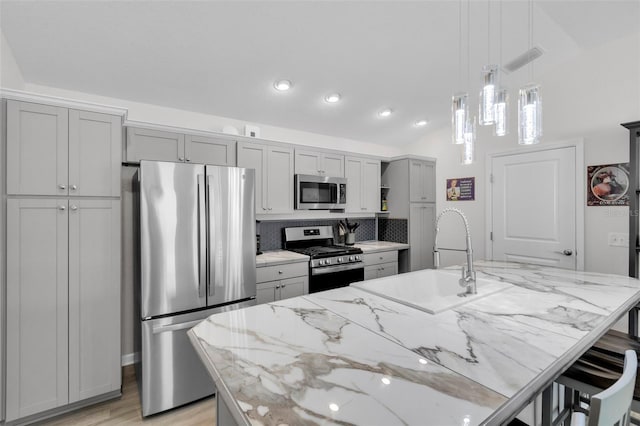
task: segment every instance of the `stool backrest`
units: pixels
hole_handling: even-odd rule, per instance
[[[636,352],[628,349],[625,353],[624,367],[622,376],[611,386],[605,390],[597,394],[592,396],[589,418],[589,426],[627,426],[629,423],[629,413],[634,391],[638,362]]]

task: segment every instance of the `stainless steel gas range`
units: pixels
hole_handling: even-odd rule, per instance
[[[300,227],[284,228],[285,249],[309,256],[309,292],[313,293],[346,286],[353,282],[364,281],[364,265],[362,257],[362,249],[334,244],[333,228],[329,226],[313,226],[309,227]]]

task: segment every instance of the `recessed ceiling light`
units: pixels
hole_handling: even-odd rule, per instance
[[[329,406],[330,410],[335,412],[339,411],[339,405],[334,403],[333,403],[329,404]]]
[[[384,376],[381,380],[382,383],[386,385],[389,385],[391,382],[389,378],[385,377]]]
[[[291,81],[287,80],[279,80],[281,81],[276,81],[274,84],[275,89],[279,91],[285,91],[289,90],[292,86],[292,85]]]
[[[428,121],[424,119],[420,120],[419,120],[414,123],[414,126],[419,127],[425,126],[427,123],[428,125]]]
[[[334,103],[338,102],[341,98],[341,95],[338,93],[333,93],[326,96],[325,96],[324,100],[328,103]]]
[[[378,116],[381,117],[389,117],[392,113],[393,112],[391,108],[384,108],[378,112]]]

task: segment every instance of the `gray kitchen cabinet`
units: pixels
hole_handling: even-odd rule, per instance
[[[380,160],[376,160],[367,158],[351,157],[345,157],[345,176],[347,179],[347,201],[346,212],[356,212],[360,213],[367,212],[372,213],[380,210],[380,175],[381,165]]]
[[[71,199],[69,203],[69,347],[69,403],[74,402],[119,390],[121,385],[120,354],[120,200],[79,200]]]
[[[80,199],[7,199],[7,375],[6,420],[11,421],[120,389],[120,209],[118,200]]]
[[[295,149],[295,174],[302,174],[335,177],[344,177],[344,165],[345,159],[344,155],[315,151]]]
[[[121,139],[121,117],[111,115],[10,100],[7,103],[7,193],[11,195],[106,196],[119,196],[120,187]]]
[[[187,134],[185,137],[185,161],[212,165],[229,166],[229,167],[236,166],[236,142],[219,138]]]
[[[286,264],[270,266],[262,266],[257,268],[257,292],[256,303],[260,304],[308,294],[308,262],[296,262]]]
[[[364,273],[364,278],[365,280],[385,277],[398,274],[398,251],[395,250],[380,252],[362,254],[363,260],[365,266]]]
[[[294,153],[293,148],[259,143],[238,142],[238,167],[256,169],[256,186],[255,190],[256,202],[256,214],[293,213],[293,189]]]
[[[185,161],[184,152],[185,138],[183,134],[141,128],[127,127],[126,157],[126,161],[130,163],[137,163],[141,160],[174,161]]]
[[[411,203],[410,208],[409,227],[410,261],[410,271],[428,268],[433,268],[433,247],[435,235],[435,222],[436,214],[435,205],[431,203]]]
[[[44,199],[8,199],[7,204],[7,229],[6,378],[6,421],[10,421],[68,404],[68,336],[68,208],[66,200]]]
[[[150,160],[180,162],[189,162],[203,164],[230,166],[236,166],[236,141],[209,136],[195,135],[133,127],[127,127],[126,161],[130,163],[137,163],[141,160]]]
[[[435,165],[429,161],[413,160],[409,160],[409,177],[410,199],[411,202],[435,202],[435,185],[433,184],[435,181]]]

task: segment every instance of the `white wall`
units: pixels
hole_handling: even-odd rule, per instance
[[[636,35],[618,40],[571,59],[548,75],[535,75],[535,80],[542,85],[544,125],[543,144],[583,137],[585,146],[585,164],[581,172],[586,174],[586,165],[627,162],[629,153],[628,131],[619,123],[640,120],[640,37]],[[492,137],[490,129],[478,127],[476,163],[469,166],[459,165],[459,148],[450,144],[450,129],[443,129],[410,146],[409,150],[414,153],[438,158],[436,179],[438,210],[451,206],[463,209],[470,219],[476,258],[485,256],[486,218],[486,202],[485,167],[487,154],[517,149],[516,106],[511,102],[511,134],[503,138]],[[585,270],[627,275],[627,248],[607,247],[607,233],[612,232],[628,232],[628,207],[585,207]],[[446,178],[476,176],[476,202],[445,202]],[[443,243],[454,244],[464,241],[454,216],[441,225]],[[443,263],[459,262],[463,260],[451,254],[443,255]],[[517,87],[509,87],[512,102],[517,92]]]
[[[0,87],[5,87],[20,90],[24,89],[25,83],[20,69],[16,61],[11,48],[6,40],[1,28],[0,31]]]
[[[128,109],[128,120],[147,122],[199,130],[221,132],[224,125],[230,125],[236,127],[242,135],[246,124],[259,126],[261,130],[260,138],[271,140],[320,147],[329,149],[344,150],[383,156],[394,156],[400,154],[399,148],[343,138],[339,138],[313,133],[243,121],[239,119],[228,118],[184,110],[159,106],[122,99],[106,97],[92,94],[27,83],[24,90],[34,93],[119,107]]]

